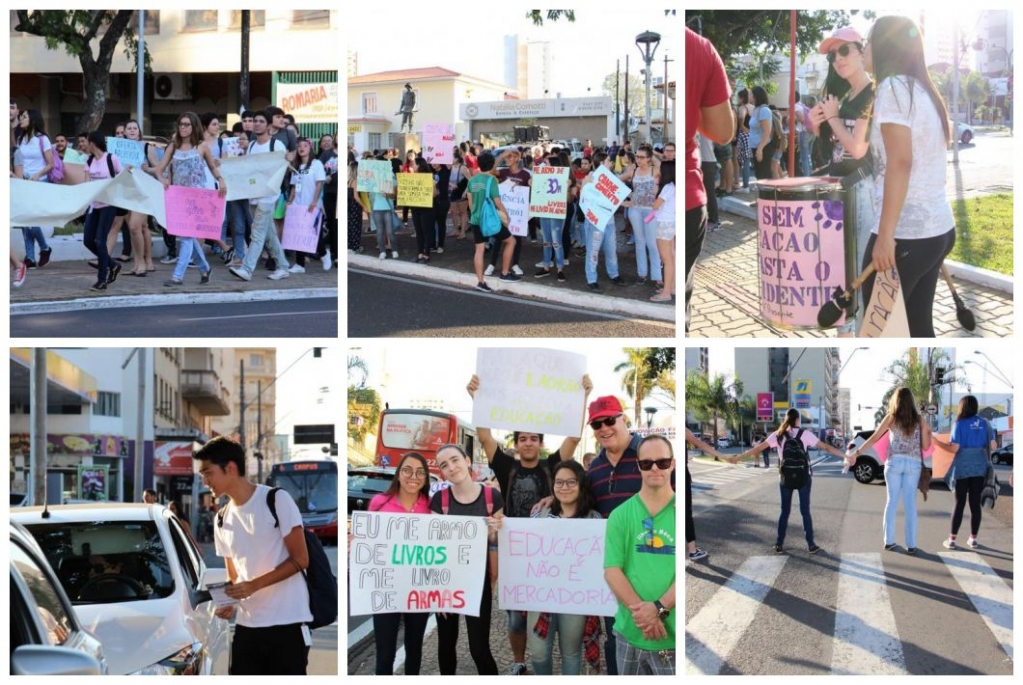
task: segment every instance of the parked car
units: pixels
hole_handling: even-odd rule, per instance
[[[961,144],[969,144],[974,136],[973,128],[969,124],[963,123],[959,123],[957,127],[957,132],[956,134]]]
[[[874,447],[870,447],[862,454],[858,458],[856,462],[850,469],[858,483],[868,484],[877,479],[883,479],[883,465]],[[857,449],[867,441],[874,431],[859,431],[851,442],[847,443],[846,450]]]
[[[35,538],[85,625],[89,625],[103,645],[111,674],[154,675],[204,675],[228,673],[230,650],[228,622],[214,616],[215,606],[204,584],[227,581],[226,569],[208,569],[197,547],[168,508],[158,505],[104,503],[48,507],[48,517],[43,518],[43,507],[28,507],[11,514],[12,520],[24,525]]]
[[[387,491],[396,473],[396,467],[364,467],[348,470],[348,511],[366,511],[373,496]],[[440,480],[436,475],[431,473],[430,478],[431,487]]]
[[[43,552],[31,534],[17,522],[12,521],[10,527],[10,662],[12,675],[102,675],[109,673],[102,645],[98,639],[85,629],[71,602]]]
[[[731,447],[730,440],[725,437],[720,437],[717,441],[717,449],[725,449]]]
[[[991,456],[992,462],[998,464],[1000,463],[1012,465],[1013,463],[1013,444],[1008,445],[1003,447],[992,452]]]

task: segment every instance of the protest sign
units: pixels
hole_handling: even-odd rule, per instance
[[[585,392],[582,385],[583,376],[586,372],[586,357],[581,354],[537,348],[480,348],[477,353],[476,373],[479,377],[480,386],[474,397],[472,422],[475,426],[577,437],[581,435]]]
[[[315,254],[317,250],[320,226],[317,220],[321,213],[317,211],[310,212],[308,206],[291,204],[287,206],[281,242],[282,248],[310,254]]]
[[[534,166],[531,186],[530,217],[564,219],[567,213],[567,203],[569,183],[569,167]]]
[[[507,182],[499,184],[500,197],[508,214],[510,221],[508,228],[512,235],[519,236],[528,236],[529,203],[530,189],[526,186],[520,186]]]
[[[426,161],[436,164],[453,164],[454,133],[452,124],[425,124],[423,143],[423,156]]]
[[[125,138],[107,137],[106,141],[108,153],[116,156],[124,167],[128,166],[141,167],[145,160],[144,149],[144,143],[140,141],[136,141]]]
[[[876,274],[870,301],[865,308],[863,320],[858,337],[879,338],[897,337],[902,338],[910,337],[907,314],[899,280],[895,268]]]
[[[585,186],[580,194],[580,206],[588,221],[602,232],[617,209],[631,192],[631,188],[601,165],[593,174],[593,181]]]
[[[220,147],[221,158],[232,157],[236,157],[241,155],[242,151],[239,139],[234,137],[229,137],[227,138],[221,138],[219,143]]]
[[[115,178],[70,185],[31,182],[15,178],[10,181],[10,208],[11,226],[36,226],[63,225],[82,215],[92,202],[99,202],[151,215],[162,225],[166,225],[164,189],[161,183],[148,174],[136,168],[128,170]]]
[[[487,549],[487,523],[483,517],[379,513],[354,511],[351,516],[351,542],[348,567],[350,582],[349,607],[351,616],[382,613],[421,613],[442,612],[478,616],[486,573]]]
[[[376,192],[388,194],[393,193],[395,180],[391,162],[386,160],[362,160],[358,162],[357,191],[362,192]]]
[[[397,175],[397,193],[396,206],[417,207],[432,207],[434,183],[432,174],[418,173],[402,173]]]
[[[62,161],[66,165],[70,164],[77,165],[85,165],[88,158],[88,155],[68,147],[66,150]]]
[[[535,611],[554,613],[614,616],[618,609],[617,599],[604,579],[604,546],[606,519],[529,519],[504,517],[499,535],[499,577],[498,602],[501,609]]]
[[[281,184],[289,167],[283,151],[223,158],[219,167],[221,175],[227,184],[227,200],[252,199],[272,196],[276,197],[280,192]]]
[[[225,215],[226,199],[218,196],[217,190],[172,185],[167,188],[165,196],[167,221],[166,226],[168,233],[180,237],[191,237],[201,239],[219,240]]]

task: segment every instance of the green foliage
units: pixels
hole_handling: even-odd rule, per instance
[[[875,413],[875,425],[879,424],[887,413],[889,401],[899,387],[909,387],[918,405],[933,400],[937,403],[941,387],[957,383],[966,385],[969,391],[970,386],[961,365],[953,365],[947,351],[941,348],[910,348],[900,358],[893,362],[884,371],[891,385],[882,396],[880,405]],[[940,367],[945,369],[942,386],[934,386],[934,395],[932,399],[932,383],[935,377],[934,369]]]
[[[626,79],[628,83],[628,103],[629,111],[637,116],[643,116],[645,112],[644,82],[635,72],[629,73],[627,79],[623,70],[618,81],[618,94],[621,101],[625,103]],[[604,94],[614,98],[617,73],[611,73],[604,78],[601,88]]]
[[[545,12],[542,10],[532,10],[526,13],[526,19],[531,19],[534,25],[539,26],[543,26],[546,17],[546,21],[556,22],[563,16],[568,22],[575,22],[575,10],[549,10]]]
[[[641,425],[642,403],[645,398],[655,395],[659,401],[674,408],[675,388],[674,370],[675,366],[675,348],[622,348],[627,360],[617,365],[613,370],[617,373],[622,373],[622,389],[634,400],[634,425]]]
[[[716,444],[718,436],[717,432],[718,418],[724,416],[728,416],[730,409],[733,405],[732,389],[736,384],[729,385],[723,374],[717,374],[711,378],[693,369],[687,376],[685,389],[686,403],[687,408],[700,421],[712,420],[712,444]]]
[[[348,438],[360,445],[364,443],[366,435],[376,429],[382,407],[380,397],[374,388],[357,388],[350,385],[348,389],[348,403],[347,410],[349,419],[348,424]],[[353,421],[352,417],[362,417],[361,421]]]

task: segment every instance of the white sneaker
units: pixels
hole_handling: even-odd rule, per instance
[[[306,269],[302,266],[298,264],[293,264],[287,271],[290,273],[300,274],[301,273],[305,273]]]
[[[288,278],[290,274],[288,270],[283,268],[279,268],[267,277],[271,280],[280,280]]]
[[[967,542],[968,546],[973,549],[977,549],[979,545],[976,538],[972,537],[970,537]]]
[[[485,277],[486,276],[490,276],[494,274],[495,269],[493,264],[487,266],[484,272]]]
[[[322,260],[323,270],[328,272],[332,267],[332,261],[330,253],[328,249],[325,253]]]
[[[435,250],[437,254],[442,254],[444,253],[444,249],[443,247],[439,247]]]
[[[537,263],[534,266],[537,268],[543,268],[549,265],[542,261]]]
[[[386,251],[381,251],[379,254],[379,259],[384,260],[387,258],[387,254]]]
[[[237,267],[230,267],[229,272],[241,279],[245,281],[251,281],[251,273],[243,266],[239,266]]]
[[[393,250],[395,251],[392,251],[392,257],[393,259],[397,259],[399,258],[399,254],[397,250]]]
[[[524,275],[524,272],[517,264],[512,266],[512,270],[515,274],[520,276]]]

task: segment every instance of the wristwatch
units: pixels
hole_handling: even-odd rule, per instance
[[[655,600],[653,603],[658,613],[658,618],[662,621],[666,620],[671,612],[666,608],[663,605],[659,600]]]

